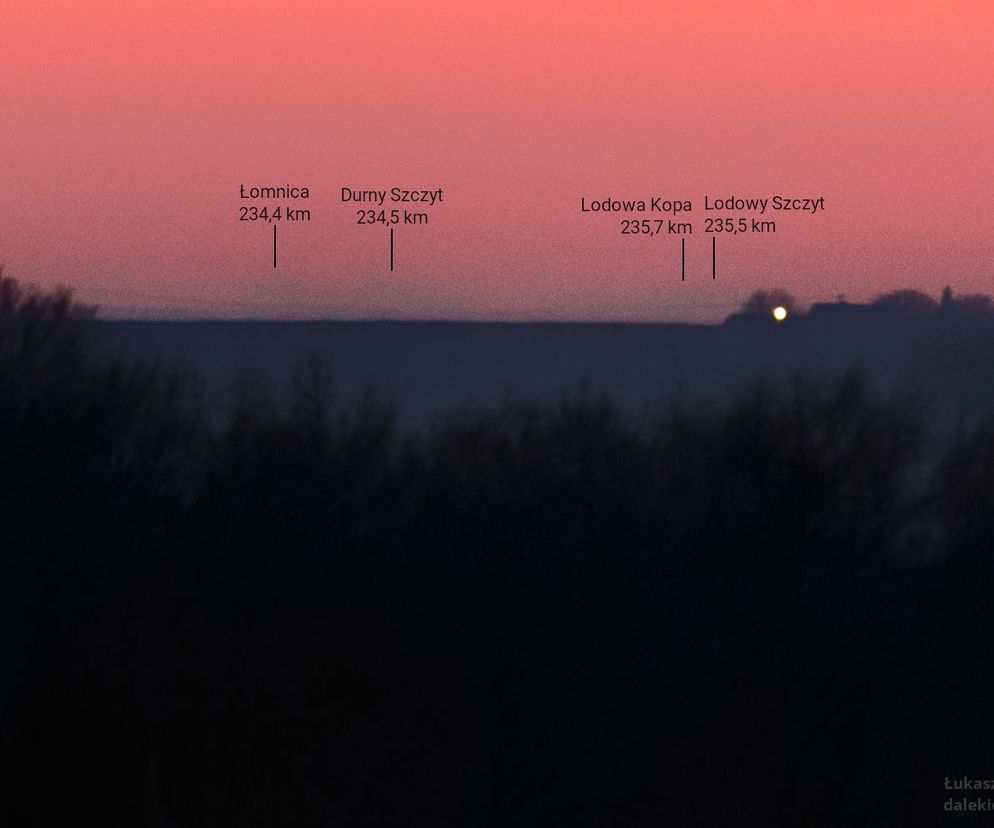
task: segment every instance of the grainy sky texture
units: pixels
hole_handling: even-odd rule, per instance
[[[45,285],[66,282],[114,315],[534,319],[720,319],[756,287],[783,286],[808,302],[845,295],[860,300],[897,287],[991,292],[994,237],[994,4],[916,3],[402,2],[26,2],[6,0],[0,27],[0,257],[13,275]],[[824,214],[775,215],[776,233],[717,238],[718,279],[710,279],[711,245],[704,226],[706,215],[703,198],[825,196]],[[681,283],[678,237],[624,237],[618,214],[582,214],[579,200],[652,196],[692,200],[694,231],[686,240],[686,281]],[[355,205],[341,204],[341,187],[376,188],[444,188],[444,205],[430,209],[428,226],[396,228],[396,270],[390,274],[388,229],[356,225]],[[237,220],[241,186],[309,186],[311,222],[280,226],[279,268],[272,269],[271,226]]]

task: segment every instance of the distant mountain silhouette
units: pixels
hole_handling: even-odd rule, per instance
[[[972,300],[937,307],[925,315],[904,312],[902,303],[855,304],[843,302],[813,305],[807,312],[797,306],[781,326],[762,313],[733,315],[723,325],[538,323],[379,322],[104,322],[99,327],[104,352],[144,359],[166,358],[204,375],[207,403],[217,422],[225,416],[232,386],[252,375],[273,389],[277,405],[288,402],[290,372],[309,353],[320,355],[331,374],[338,395],[359,398],[366,388],[373,388],[380,399],[395,407],[401,428],[423,427],[437,417],[511,401],[549,403],[580,383],[609,396],[625,415],[635,417],[674,398],[718,401],[760,379],[785,380],[796,373],[833,380],[854,368],[863,372],[873,392],[887,398],[916,399],[924,408],[929,429],[940,435],[954,434],[961,425],[979,422],[994,405],[994,372],[983,355],[994,349],[994,315],[974,312]]]

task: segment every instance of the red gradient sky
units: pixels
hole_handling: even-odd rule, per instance
[[[12,275],[44,285],[65,281],[112,314],[275,317],[541,319],[720,319],[757,287],[784,286],[807,302],[845,295],[859,300],[896,287],[994,292],[994,5],[987,3],[800,3],[518,2],[493,4],[391,2],[27,2],[6,0],[0,26],[0,258]],[[703,196],[825,195],[823,216],[779,216],[776,236],[719,239],[719,279],[710,280],[710,242],[703,232]],[[652,193],[694,200],[695,234],[687,240],[687,282],[679,282],[679,243],[675,238],[623,239],[616,216],[580,214],[579,198],[636,197]],[[397,272],[388,273],[386,229],[358,227],[353,208],[338,201],[341,188],[443,187],[446,199],[427,227],[397,229]],[[309,185],[311,224],[281,227],[281,267],[271,268],[269,227],[237,222],[238,186]]]

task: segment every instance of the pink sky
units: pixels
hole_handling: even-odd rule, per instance
[[[896,287],[994,292],[994,11],[990,3],[878,4],[587,2],[439,3],[27,2],[6,0],[0,27],[0,257],[12,275],[44,285],[64,282],[115,314],[350,318],[609,319],[720,319],[757,287],[783,286],[808,302],[843,295],[859,300]],[[824,214],[778,216],[775,236],[718,238],[719,279],[710,280],[710,238],[704,234],[703,197],[778,195],[825,196]],[[681,283],[678,239],[621,237],[618,215],[581,215],[579,198],[637,198],[652,194],[693,200],[694,235],[687,238],[687,281]],[[355,208],[338,200],[342,188],[444,188],[445,204],[430,210],[429,226],[396,228],[397,271],[388,271],[388,230],[355,225]],[[238,185],[286,185],[310,186],[310,224],[280,226],[280,268],[271,268],[271,227],[238,222]]]

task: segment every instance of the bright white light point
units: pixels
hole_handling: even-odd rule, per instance
[[[785,307],[781,306],[776,306],[772,311],[772,315],[774,319],[778,322],[784,321],[787,317],[788,313]]]

